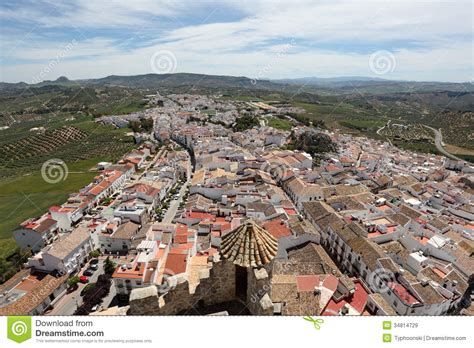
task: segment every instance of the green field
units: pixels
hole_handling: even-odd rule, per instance
[[[66,179],[55,184],[50,184],[43,180],[41,176],[40,169],[26,176],[19,176],[0,180],[0,257],[6,257],[14,251],[15,245],[11,236],[11,232],[20,223],[30,217],[37,217],[45,213],[51,205],[64,203],[70,193],[73,193],[90,182],[97,173],[88,170],[100,161],[109,160],[109,156],[104,156],[73,163],[66,163],[68,167],[69,173]]]
[[[286,119],[283,119],[275,117],[269,117],[271,118],[267,118],[268,122],[268,126],[278,129],[288,131],[290,131],[293,126],[293,123],[290,121]]]
[[[352,119],[348,119],[343,121],[339,121],[339,124],[344,127],[354,130],[362,132],[366,132],[368,131],[375,132],[386,123],[386,121],[382,119]]]
[[[19,148],[18,154],[22,154],[22,158],[4,162],[0,167],[0,258],[4,258],[15,252],[16,245],[11,237],[12,230],[27,218],[40,216],[52,205],[63,203],[69,195],[89,183],[96,173],[89,170],[101,161],[116,161],[134,146],[131,138],[125,134],[131,129],[117,129],[95,123],[91,117],[82,116],[66,122],[63,118],[50,118],[41,122],[26,122],[1,132],[0,146],[14,143],[21,139],[32,135],[29,129],[33,127],[43,126],[50,130],[66,125],[82,129],[87,133],[87,137],[78,141],[72,141],[51,151],[32,156],[26,148]],[[40,170],[42,163],[52,158],[57,158],[62,160],[66,163],[69,173],[66,179],[55,184],[49,184],[42,179]]]

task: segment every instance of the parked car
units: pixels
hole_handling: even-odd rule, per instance
[[[84,276],[80,276],[79,280],[81,281],[79,282],[86,284],[84,283],[88,283],[89,280],[88,277],[83,275]]]
[[[86,269],[83,273],[84,276],[92,276],[94,272],[94,270],[90,268]]]
[[[90,263],[91,265],[96,264],[100,263],[98,262],[100,261],[96,258],[92,259],[91,258]]]
[[[96,262],[95,264],[90,264],[89,269],[93,270],[94,271],[98,270],[99,266]]]

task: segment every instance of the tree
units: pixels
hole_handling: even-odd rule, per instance
[[[6,257],[0,257],[0,285],[6,281],[14,275],[21,269],[21,265],[25,263],[28,258],[32,255],[30,248],[26,248],[21,250],[17,248],[14,253]]]
[[[132,120],[130,121],[129,122],[129,128],[130,128],[135,132],[139,132],[141,127],[141,125],[140,121]]]
[[[111,258],[107,257],[104,263],[104,269],[105,273],[110,275],[114,273],[116,267],[116,263],[109,259]]]
[[[91,251],[89,254],[90,257],[93,258],[98,258],[101,254],[100,250],[98,249]]]
[[[145,119],[141,119],[141,128],[146,131],[151,131],[153,128],[153,119],[151,118],[143,118]]]
[[[73,276],[68,279],[67,282],[68,287],[72,288],[76,286],[79,282],[80,281],[79,276],[75,275],[77,276]]]
[[[244,115],[244,116],[237,118],[235,123],[233,129],[236,132],[240,132],[254,127],[259,125],[259,121],[258,118],[251,115]]]
[[[315,132],[307,131],[300,134],[297,138],[294,132],[292,132],[290,137],[291,143],[291,148],[307,152],[313,156],[317,154],[323,154],[329,152],[337,152],[337,144],[332,141],[330,137],[326,134],[319,132]]]
[[[90,294],[92,290],[96,288],[96,283],[89,283],[82,289],[80,295],[82,296],[86,296],[89,292]]]

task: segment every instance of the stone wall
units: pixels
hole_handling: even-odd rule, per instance
[[[203,271],[200,275],[200,281],[194,292],[190,294],[189,283],[186,281],[177,285],[164,295],[159,296],[156,286],[134,289],[131,294],[130,299],[130,308],[127,315],[176,315],[184,311],[189,311],[195,308],[199,313],[199,307],[213,305],[232,301],[236,299],[236,269],[233,263],[225,260],[221,260],[217,254],[212,261],[212,268]],[[268,295],[270,284],[270,278],[265,268],[255,269],[248,268],[247,273],[247,299],[246,304],[250,312],[257,315],[273,315],[273,305]]]
[[[247,287],[247,302],[246,304],[250,312],[255,315],[273,315],[273,304],[268,294],[270,291],[270,278],[269,273],[270,267],[263,267],[258,269],[256,268],[248,270]]]
[[[189,284],[187,281],[177,285],[166,294],[160,297],[157,292],[155,286],[133,290],[130,299],[130,309],[128,314],[133,315],[175,315],[183,311],[192,309],[202,305],[206,306],[231,301],[235,299],[235,267],[233,263],[218,259],[213,261],[213,267],[207,272],[205,272],[201,275],[200,282],[192,295],[189,290]]]

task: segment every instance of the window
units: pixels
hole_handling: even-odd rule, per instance
[[[398,304],[397,301],[394,301],[393,304],[396,308]]]

